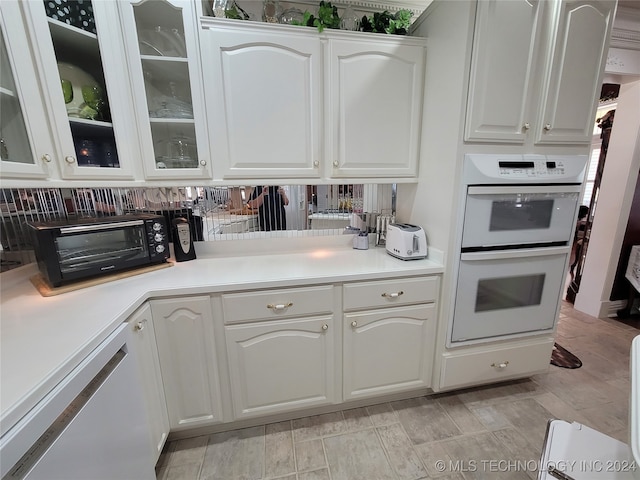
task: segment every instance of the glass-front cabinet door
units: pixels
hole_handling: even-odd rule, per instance
[[[40,100],[36,71],[31,60],[30,47],[24,25],[21,19],[19,3],[15,1],[3,1],[0,5],[0,175],[3,180],[7,178],[47,178],[55,168],[53,164],[54,146],[48,131],[44,106]]]
[[[43,95],[54,137],[58,143],[56,155],[63,179],[114,179],[133,178],[133,162],[138,156],[131,101],[131,92],[127,78],[124,48],[117,11],[116,2],[83,0],[34,0],[22,3],[43,84]]]
[[[139,126],[145,178],[211,178],[211,164],[208,153],[208,144],[203,103],[203,90],[199,65],[198,18],[201,14],[199,3],[180,0],[145,0],[120,3],[123,19],[129,65],[134,91],[134,105]]]

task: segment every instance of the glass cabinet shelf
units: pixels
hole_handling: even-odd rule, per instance
[[[141,72],[139,91],[144,93],[138,104],[147,116],[140,116],[143,141],[147,146],[145,160],[145,174],[150,178],[168,178],[178,176],[182,178],[197,178],[210,174],[207,162],[200,159],[199,152],[206,148],[206,135],[199,91],[200,87],[197,66],[197,39],[193,34],[196,15],[194,2],[178,0],[131,0],[125,15],[135,34],[130,36],[130,52],[136,57],[131,70]]]

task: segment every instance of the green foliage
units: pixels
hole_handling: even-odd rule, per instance
[[[389,20],[389,26],[387,30],[386,29],[387,33],[401,35],[406,35],[410,26],[413,13],[408,10],[403,9],[396,12],[393,19]]]
[[[235,19],[242,20],[249,20],[249,16],[246,11],[239,6],[234,0],[231,4],[230,8],[225,9],[225,18]]]
[[[316,18],[310,11],[305,11],[301,22],[294,21],[292,24],[297,25],[312,26],[317,28],[319,32],[322,32],[325,28],[338,29],[340,28],[340,19],[337,7],[333,6],[330,2],[320,1]]]
[[[360,29],[365,32],[381,33],[401,35],[407,35],[413,14],[410,10],[402,9],[393,14],[387,11],[381,12],[376,12],[371,16],[367,17],[366,15],[362,17]],[[326,28],[336,29],[340,28],[341,20],[339,16],[337,7],[333,6],[330,2],[320,1],[318,10],[317,17],[308,11],[304,12],[302,22],[295,21],[291,24],[316,27],[320,33]]]
[[[363,16],[361,23],[361,28],[363,32],[383,33],[401,35],[406,35],[409,27],[411,18],[413,14],[410,10],[402,9],[392,15],[389,11],[379,12],[375,12],[371,17]]]
[[[318,17],[314,23],[320,32],[325,28],[338,29],[340,28],[340,19],[337,7],[332,6],[331,2],[320,1],[318,11]]]

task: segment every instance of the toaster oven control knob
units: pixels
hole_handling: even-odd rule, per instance
[[[156,233],[154,237],[154,240],[157,242],[161,242],[163,240],[164,236],[160,233]]]
[[[163,253],[165,249],[165,246],[162,244],[160,244],[156,246],[155,249],[157,253]]]
[[[162,230],[162,226],[159,222],[155,222],[152,227],[154,231],[158,231]]]

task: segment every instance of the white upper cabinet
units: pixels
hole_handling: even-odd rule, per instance
[[[57,148],[53,155],[63,179],[132,179],[134,174],[132,163],[137,156],[135,125],[133,119],[129,82],[123,62],[124,52],[119,20],[115,2],[94,1],[72,2],[63,5],[35,0],[21,3],[37,69],[42,87],[30,89],[29,94],[35,96],[42,94],[42,101],[47,111],[47,118]],[[32,131],[34,136],[41,135],[40,131]]]
[[[206,18],[203,22],[202,62],[205,82],[209,88],[205,91],[215,178],[259,178],[386,178],[411,179],[416,177],[419,152],[425,49],[425,39],[420,39],[354,32],[326,31],[319,35],[315,29]]]
[[[523,143],[534,119],[528,118],[531,114],[529,105],[539,47],[536,42],[540,35],[544,2],[520,0],[512,1],[491,0],[478,3],[468,99],[465,140],[480,141],[496,141]]]
[[[582,0],[554,2],[532,0],[486,0],[478,3],[477,7],[464,140],[472,142],[500,142],[520,144],[580,144],[590,142],[594,111],[597,101],[612,19],[614,2]]]
[[[416,177],[420,144],[425,47],[423,43],[414,39],[390,37],[374,38],[371,34],[359,40],[357,34],[328,34],[344,38],[330,38],[328,43],[327,68],[328,81],[325,100],[329,117],[326,124],[327,146],[327,162],[331,169],[331,177]]]
[[[318,35],[307,35],[303,28],[267,26],[254,23],[246,24],[230,21],[208,19],[202,22],[206,28],[203,32],[202,62],[205,81],[207,85],[206,102],[211,128],[211,150],[216,168],[214,175],[225,179],[242,178],[320,178],[321,160],[322,104],[322,48]]]
[[[576,0],[566,0],[558,3],[559,12],[553,16],[557,19],[552,57],[549,62],[549,71],[544,77],[541,99],[540,116],[536,125],[536,143],[591,143],[593,131],[593,121],[602,83],[602,77],[608,49],[608,43],[615,13],[615,2],[610,1]]]
[[[199,59],[198,18],[201,14],[198,2],[182,0],[144,0],[120,3],[125,38],[129,73],[134,92],[134,108],[139,130],[139,140],[145,177],[149,179],[211,179],[211,166],[204,109],[202,78]]]
[[[39,91],[36,71],[31,60],[31,50],[25,28],[21,18],[19,3],[15,1],[5,1],[0,4],[0,172],[3,179],[10,177],[29,178],[47,178],[55,167],[52,162],[55,148],[46,121],[46,112]]]

